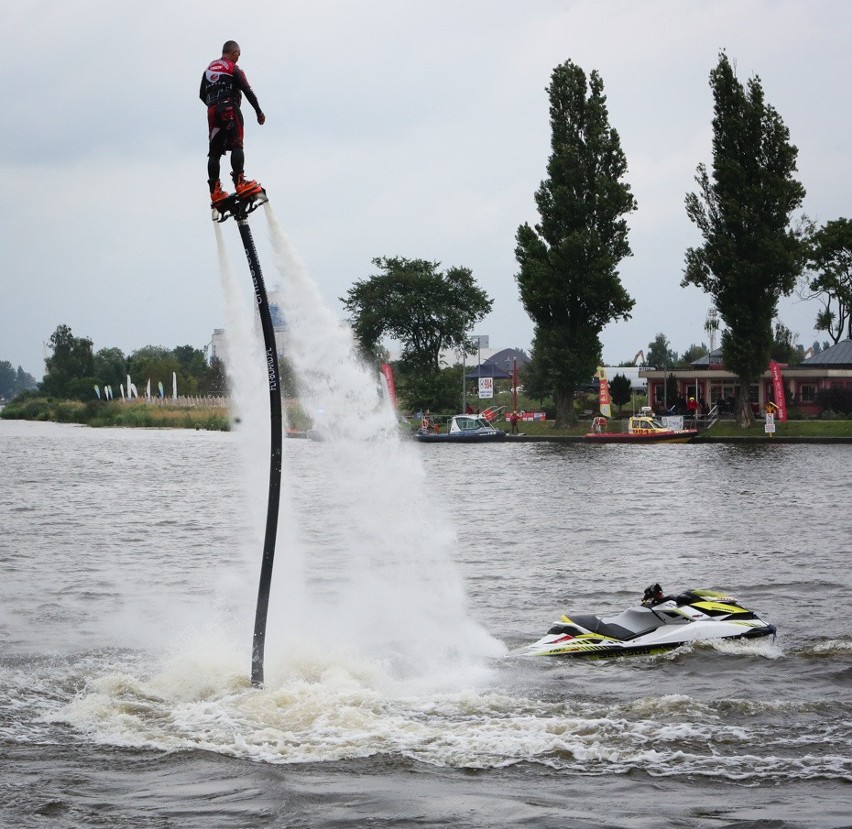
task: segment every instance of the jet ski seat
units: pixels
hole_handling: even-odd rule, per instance
[[[630,608],[609,621],[605,621],[594,615],[575,615],[570,617],[571,621],[595,633],[622,641],[626,641],[655,629],[663,624],[662,620],[649,611]]]

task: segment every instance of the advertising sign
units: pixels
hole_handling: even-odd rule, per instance
[[[765,413],[765,433],[770,435],[774,434],[776,430],[775,423],[775,419],[774,414],[770,413]]]
[[[599,408],[603,416],[607,418],[611,417],[611,402],[605,369],[602,367],[598,367],[599,389]]]

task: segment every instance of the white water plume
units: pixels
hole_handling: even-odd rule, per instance
[[[305,543],[303,581],[296,585],[287,563],[292,551],[280,548],[273,587],[267,653],[273,656],[283,635],[292,643],[310,638],[324,650],[332,648],[382,661],[395,677],[435,676],[476,664],[478,656],[502,654],[504,648],[468,617],[463,583],[452,556],[458,540],[444,515],[430,497],[416,445],[401,438],[392,410],[381,397],[378,374],[358,359],[353,335],[326,307],[317,287],[297,258],[268,204],[266,208],[270,237],[282,285],[269,295],[282,312],[286,325],[285,353],[296,375],[300,399],[322,437],[322,442],[286,441],[283,493],[301,520]]]
[[[267,503],[268,479],[257,470],[268,470],[269,444],[269,409],[265,351],[258,333],[253,309],[249,307],[231,266],[220,225],[215,225],[221,290],[224,298],[225,333],[223,358],[229,381],[229,396],[236,442],[243,461],[241,487],[236,491],[244,495],[250,518],[249,525],[254,531],[252,535],[243,539],[240,551],[247,563],[254,564],[259,561]],[[255,584],[255,570],[252,575],[236,584],[221,585],[220,590],[228,594],[227,604],[238,604],[248,610],[251,606],[250,594]]]
[[[244,418],[255,424],[262,423],[264,418],[263,404],[266,372],[258,366],[266,366],[256,335],[252,312],[247,306],[230,263],[219,223],[215,227],[221,286],[224,297],[225,327],[225,345],[223,357],[228,373],[232,403],[236,408],[240,422]]]

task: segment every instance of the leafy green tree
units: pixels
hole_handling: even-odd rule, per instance
[[[648,344],[648,351],[646,357],[646,365],[659,369],[664,369],[675,365],[678,361],[678,356],[676,352],[671,349],[668,339],[662,333],[658,333],[654,340]]]
[[[94,356],[94,375],[98,384],[104,387],[108,385],[113,388],[114,394],[118,394],[119,385],[125,382],[128,371],[128,361],[121,349],[112,347],[99,349]]]
[[[21,366],[18,366],[16,374],[15,390],[15,394],[34,389],[38,386],[37,382],[33,376],[27,372],[25,372]]]
[[[738,420],[744,428],[753,423],[748,391],[768,365],[773,339],[772,326],[779,298],[792,292],[803,264],[804,247],[798,234],[790,227],[791,213],[801,205],[806,190],[793,176],[796,171],[797,148],[789,142],[789,132],[776,110],[765,102],[760,78],[752,78],[744,89],[724,51],[709,77],[714,97],[712,179],[704,164],[699,164],[696,179],[700,192],[686,194],[686,212],[704,236],[703,247],[687,249],[683,285],[693,284],[710,293],[726,328],[721,337],[724,365],[738,375],[740,385]]]
[[[219,358],[214,355],[204,373],[203,378],[199,385],[199,393],[206,395],[214,395],[216,396],[228,394],[228,380],[224,362]],[[285,361],[281,360],[282,389],[286,388],[284,381],[284,377],[285,373],[284,369]]]
[[[188,378],[190,377],[201,378],[205,376],[209,368],[205,355],[203,351],[190,345],[177,346],[172,353],[177,362],[184,377]]]
[[[442,389],[440,354],[445,349],[470,349],[470,329],[491,310],[493,302],[476,284],[470,268],[452,267],[443,272],[439,272],[440,263],[399,257],[380,257],[372,260],[381,273],[356,282],[341,301],[350,315],[354,333],[364,353],[374,358],[381,347],[380,340],[385,336],[399,341],[403,348],[398,366],[405,379],[406,398],[416,405],[436,407]],[[454,393],[457,399],[460,393],[460,384]]]
[[[517,230],[515,255],[520,267],[517,277],[522,302],[534,325],[533,360],[536,374],[552,389],[556,406],[556,427],[577,422],[573,401],[576,388],[589,382],[601,360],[600,332],[610,321],[629,317],[634,302],[622,285],[616,268],[622,259],[632,254],[627,240],[628,228],[624,215],[636,209],[635,199],[623,178],[628,168],[617,131],[610,127],[602,80],[595,70],[587,78],[583,70],[569,60],[554,69],[548,91],[550,100],[551,152],[547,167],[548,177],[534,194],[541,221],[533,229],[526,222]]]
[[[679,384],[677,379],[673,373],[667,375],[665,383],[664,400],[666,407],[670,409],[678,404],[679,398]]]
[[[182,371],[174,352],[164,347],[148,345],[132,352],[128,360],[128,372],[140,395],[144,395],[147,382],[151,380],[152,394],[156,396],[158,383],[162,382],[165,388],[171,388],[173,373],[179,373],[178,380],[178,387],[185,393],[196,394],[197,383],[189,384]]]
[[[630,402],[632,398],[632,389],[630,380],[624,375],[616,373],[613,378],[609,381],[609,388],[611,401],[621,409],[625,404]]]
[[[802,358],[803,349],[800,349],[796,343],[797,335],[780,322],[776,322],[774,332],[773,342],[770,354],[772,360],[790,365],[796,365],[800,363]]]
[[[192,395],[208,393],[211,384],[210,369],[202,350],[189,345],[168,349],[164,347],[148,345],[132,353],[128,362],[128,371],[139,389],[151,379],[152,394],[157,394],[157,383],[163,383],[164,391],[172,388],[173,375],[176,375],[178,388],[181,394]]]
[[[34,377],[23,370],[19,365],[16,371],[9,361],[0,361],[0,398],[11,398],[24,391],[35,388],[37,384]]]
[[[430,410],[433,414],[457,412],[460,408],[462,374],[463,366],[457,365],[442,368],[439,372],[424,374],[397,362],[394,366],[395,385],[398,399],[403,401],[404,407],[413,410]],[[469,397],[468,401],[476,405],[474,398]]]
[[[11,363],[7,361],[0,361],[0,398],[8,398],[13,396],[15,390],[16,376],[15,371]]]
[[[53,354],[45,360],[46,370],[41,385],[42,391],[49,396],[60,397],[76,397],[81,395],[80,389],[87,387],[93,397],[94,380],[93,376],[94,364],[91,339],[75,337],[68,325],[59,325],[51,336],[49,342]],[[83,383],[73,383],[73,381],[86,381]]]
[[[705,344],[691,344],[687,350],[683,353],[677,362],[678,365],[682,367],[688,367],[697,360],[708,355],[709,354],[709,350]]]
[[[812,234],[809,240],[808,261],[810,279],[808,285],[811,294],[808,298],[819,298],[824,306],[817,316],[815,329],[828,333],[834,343],[845,337],[852,338],[852,222],[844,217],[828,222]]]
[[[539,363],[535,358],[534,349],[531,354],[531,361],[524,367],[523,383],[525,395],[532,399],[537,401],[542,405],[551,398],[552,388],[548,383],[546,378],[538,371]]]
[[[176,372],[178,379],[179,389],[183,389],[189,394],[206,394],[211,393],[211,366],[207,361],[204,351],[189,345],[175,347],[171,353],[171,357],[177,362],[178,368]],[[171,386],[171,373],[169,373],[167,386]]]

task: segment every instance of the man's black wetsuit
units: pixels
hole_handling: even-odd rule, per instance
[[[203,73],[199,96],[208,108],[209,145],[208,178],[212,181],[218,181],[221,156],[226,152],[231,151],[231,164],[234,177],[242,173],[244,166],[243,138],[244,132],[244,120],[240,109],[243,93],[260,118],[262,113],[256,96],[248,82],[245,74],[235,63],[223,57],[213,61]]]

